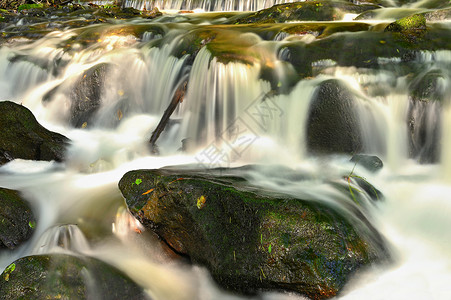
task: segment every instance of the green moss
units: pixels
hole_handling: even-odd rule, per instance
[[[45,6],[41,3],[38,4],[34,3],[32,4],[26,4],[20,5],[17,9],[20,13],[20,11],[30,9],[42,8]]]
[[[399,25],[400,29],[403,30],[417,29],[420,28],[424,29],[426,26],[426,20],[423,14],[414,14],[416,15],[409,16],[396,21],[395,24]]]

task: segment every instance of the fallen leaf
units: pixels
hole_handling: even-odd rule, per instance
[[[155,190],[153,189],[155,188],[153,188],[141,194],[144,195],[145,195],[150,193]]]

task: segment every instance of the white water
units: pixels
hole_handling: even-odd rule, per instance
[[[148,10],[156,7],[162,10],[188,10],[201,9],[205,11],[254,11],[270,7],[276,4],[294,2],[293,0],[228,0],[222,1],[200,0],[158,0],[125,0],[125,7],[133,7],[142,10],[144,7]]]
[[[0,48],[0,99],[13,100],[30,108],[42,124],[69,137],[73,142],[65,164],[16,160],[0,168],[0,186],[20,190],[31,201],[38,218],[36,232],[31,241],[15,252],[0,253],[0,270],[21,256],[42,252],[69,251],[98,257],[123,270],[156,299],[245,299],[223,292],[215,286],[204,269],[172,261],[157,240],[124,211],[124,203],[116,184],[127,170],[191,163],[213,166],[236,166],[250,163],[279,164],[312,174],[316,180],[281,186],[270,174],[260,176],[256,183],[300,195],[313,195],[324,200],[334,200],[324,181],[349,173],[354,167],[346,156],[323,158],[311,157],[306,150],[305,126],[310,101],[318,85],[325,80],[335,78],[347,85],[357,100],[356,110],[360,116],[366,151],[380,156],[386,165],[379,174],[371,174],[358,167],[355,171],[379,188],[386,197],[384,202],[368,207],[368,216],[386,239],[394,257],[394,263],[358,273],[338,299],[451,299],[451,237],[450,233],[451,193],[451,118],[449,68],[451,61],[451,52],[424,53],[417,59],[427,70],[437,68],[448,73],[448,81],[444,80],[444,89],[448,92],[444,107],[432,110],[430,121],[439,120],[435,113],[440,113],[443,126],[440,163],[422,166],[408,156],[407,125],[405,121],[409,108],[405,80],[387,69],[377,72],[349,67],[326,66],[318,77],[299,81],[288,94],[266,96],[271,88],[269,83],[258,78],[261,68],[269,65],[281,81],[288,68],[276,56],[273,42],[266,42],[253,35],[252,51],[264,51],[255,63],[221,63],[204,48],[200,51],[191,68],[186,68],[186,56],[178,59],[170,55],[177,42],[168,43],[160,49],[152,47],[151,41],[142,42],[131,36],[102,38],[104,44],[62,55],[54,48],[60,40],[74,34],[69,32],[52,34],[48,39],[10,49]],[[101,107],[95,123],[84,129],[75,129],[68,126],[69,91],[78,76],[94,65],[105,62],[114,65],[113,71],[109,72]],[[190,78],[186,98],[175,114],[176,124],[165,131],[158,143],[163,156],[149,156],[147,141],[178,84],[189,74]],[[183,154],[177,151],[186,136],[197,141],[191,154]],[[55,74],[55,66],[38,62],[52,61],[56,54],[71,62]],[[40,102],[46,93],[61,83],[63,88],[48,105]],[[301,299],[295,295],[267,293],[258,299]],[[18,52],[35,59],[12,63],[7,59]],[[212,159],[210,149],[223,154]]]

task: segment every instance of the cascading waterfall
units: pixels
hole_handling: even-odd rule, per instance
[[[290,181],[269,166],[266,173],[248,174],[254,184],[289,194],[316,197],[324,201],[350,201],[323,183],[354,171],[381,189],[386,199],[374,206],[369,200],[363,211],[386,238],[393,253],[394,264],[363,271],[348,284],[340,299],[448,299],[451,295],[448,286],[451,279],[450,235],[443,229],[450,226],[451,137],[451,51],[420,51],[410,63],[415,66],[406,74],[392,66],[399,62],[389,57],[378,59],[379,68],[342,66],[331,60],[314,62],[311,77],[299,78],[282,46],[298,43],[308,45],[315,39],[312,35],[296,36],[286,32],[275,34],[273,40],[266,40],[254,33],[230,33],[220,25],[216,27],[207,22],[193,26],[187,18],[178,23],[172,18],[173,24],[124,23],[93,25],[86,28],[52,33],[36,41],[0,47],[0,99],[14,101],[28,107],[42,124],[69,137],[72,141],[66,163],[15,160],[0,168],[0,186],[17,189],[30,198],[39,219],[36,235],[16,253],[0,253],[0,270],[19,257],[39,253],[63,252],[88,254],[104,260],[121,269],[157,299],[250,299],[227,294],[215,286],[206,270],[173,262],[157,239],[126,211],[116,183],[127,170],[182,164],[226,167],[257,163],[265,165],[283,165],[312,174],[309,180],[296,178]],[[349,162],[348,155],[338,154],[327,158],[310,155],[308,144],[308,124],[311,108],[323,83],[336,82],[349,93],[352,113],[357,117],[362,140],[362,152],[380,156],[386,165],[379,173],[372,173]],[[185,10],[199,8],[209,11],[255,10],[290,1],[194,1],[128,1],[125,6]],[[70,120],[74,91],[91,72],[101,74],[99,103],[92,118],[75,128]],[[148,140],[174,95],[186,79],[188,83],[185,95],[158,141],[160,156],[149,155]],[[412,89],[431,75],[438,77],[433,101],[415,101]],[[211,40],[225,37],[228,48],[241,46],[246,50],[222,53],[224,45],[204,46]],[[259,299],[301,299],[299,295],[263,293]],[[198,40],[186,40],[208,27],[215,34]],[[84,43],[76,37],[96,33],[96,42]],[[132,26],[144,26],[140,36],[126,33]],[[181,52],[180,46],[203,45],[197,50]],[[183,138],[193,146],[180,152]]]
[[[149,10],[156,7],[162,10],[188,10],[201,9],[205,11],[253,11],[267,8],[273,5],[282,3],[295,2],[292,0],[231,0],[221,1],[199,0],[169,0],[171,1],[163,0],[125,0],[125,7],[133,7],[141,10],[145,8]]]

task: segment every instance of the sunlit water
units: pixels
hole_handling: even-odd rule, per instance
[[[129,170],[187,164],[232,167],[246,164],[283,165],[311,175],[316,180],[292,182],[276,180],[272,174],[258,174],[250,177],[252,183],[304,197],[313,195],[321,201],[334,201],[335,195],[324,182],[348,174],[354,167],[347,156],[321,158],[309,156],[306,146],[305,128],[310,101],[319,83],[329,79],[340,79],[358,100],[356,110],[361,120],[365,150],[382,158],[386,166],[380,173],[372,174],[359,167],[355,170],[382,191],[386,200],[367,206],[365,213],[385,238],[393,257],[393,263],[358,272],[337,299],[451,299],[451,232],[451,200],[451,160],[450,105],[430,110],[429,121],[440,120],[442,127],[440,163],[420,165],[408,156],[407,125],[404,121],[409,109],[405,80],[386,70],[377,72],[349,67],[325,66],[321,75],[300,81],[286,94],[270,95],[271,85],[259,77],[262,67],[270,65],[281,82],[292,71],[277,54],[277,43],[264,40],[253,34],[237,37],[251,43],[249,47],[261,54],[260,59],[252,64],[233,62],[224,65],[203,48],[190,66],[185,55],[178,58],[170,55],[180,40],[152,34],[144,35],[143,41],[131,36],[104,35],[99,43],[79,51],[76,44],[67,54],[58,49],[57,45],[76,33],[70,30],[66,32],[56,32],[32,44],[0,49],[0,99],[11,100],[29,107],[44,126],[67,136],[72,140],[66,163],[15,160],[0,168],[0,186],[20,190],[31,203],[38,218],[36,231],[31,240],[17,251],[0,253],[0,270],[19,257],[31,254],[61,252],[82,254],[97,257],[123,270],[155,299],[250,299],[229,294],[216,287],[205,269],[172,260],[157,239],[128,214],[117,184],[123,174]],[[80,74],[99,63],[107,63],[115,66],[108,72],[100,109],[93,123],[82,129],[75,129],[69,125],[70,89]],[[174,123],[158,140],[161,156],[151,156],[147,143],[176,87],[188,76],[189,82],[184,101],[173,115]],[[422,53],[417,61],[424,64],[424,71],[437,68],[449,73],[442,86],[450,97],[449,69],[451,62],[451,51],[442,51],[435,53]],[[299,295],[264,293],[257,299],[302,299]],[[181,140],[188,137],[196,142],[189,153],[180,152]],[[41,102],[47,93],[60,85],[49,104]],[[191,29],[190,25],[185,24],[170,28],[182,32]],[[10,58],[17,55],[24,55],[28,58],[11,64]],[[369,93],[373,90],[384,89],[389,92],[374,97]],[[68,63],[60,66],[51,63],[56,57]],[[152,43],[162,40],[164,45],[158,48]],[[242,129],[233,137],[233,129]]]

